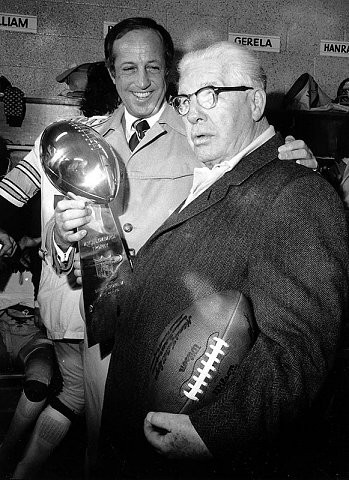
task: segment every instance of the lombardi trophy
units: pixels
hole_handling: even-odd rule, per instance
[[[65,195],[69,193],[86,198],[92,211],[92,221],[83,227],[87,231],[87,235],[79,242],[83,292],[86,320],[87,326],[94,307],[94,304],[103,288],[112,277],[117,286],[121,286],[123,282],[118,276],[120,267],[131,269],[132,267],[130,255],[126,245],[119,233],[109,205],[116,196],[120,182],[120,172],[118,160],[116,153],[106,140],[91,127],[77,121],[65,120],[50,124],[45,130],[41,138],[40,149],[41,162],[46,175],[59,192]]]

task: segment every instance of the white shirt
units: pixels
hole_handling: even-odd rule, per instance
[[[127,110],[125,107],[125,118],[126,126],[125,124],[126,135],[126,139],[128,143],[132,135],[135,131],[135,128],[133,127],[133,123],[138,120],[140,120],[140,118],[132,116]],[[165,101],[162,106],[158,112],[154,115],[150,117],[145,119],[148,123],[150,128],[158,121],[161,115],[162,114],[166,104],[165,105]]]
[[[246,147],[233,157],[233,158],[214,165],[212,169],[209,168],[204,165],[200,168],[194,168],[193,184],[190,192],[180,211],[182,210],[203,192],[213,184],[227,172],[233,169],[241,159],[265,143],[276,134],[273,126],[269,126],[267,130],[266,130],[254,140]]]

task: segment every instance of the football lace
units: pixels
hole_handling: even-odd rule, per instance
[[[70,123],[74,129],[75,128],[79,133],[81,133],[83,137],[87,140],[88,145],[90,146],[91,150],[97,149],[98,150],[104,150],[93,136],[91,131],[91,127],[87,125],[77,122],[71,121]]]
[[[230,347],[223,339],[221,339],[218,337],[214,337],[215,345],[208,345],[212,349],[211,353],[205,351],[204,359],[203,357],[201,361],[202,367],[197,368],[198,375],[193,375],[191,381],[187,386],[188,390],[184,390],[183,392],[186,397],[194,401],[198,401],[199,399],[197,395],[204,393],[202,388],[207,387],[209,381],[212,377],[211,372],[216,372],[216,367],[221,361],[220,357],[225,355],[226,352],[222,349]]]

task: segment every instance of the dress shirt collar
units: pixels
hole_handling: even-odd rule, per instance
[[[131,137],[135,130],[133,126],[133,124],[136,120],[140,120],[140,118],[135,117],[130,114],[127,110],[125,107],[125,126],[126,138],[128,142],[130,138]],[[145,119],[148,123],[150,128],[158,121],[165,108],[166,104],[165,101],[162,106],[158,112],[154,115],[150,117]]]
[[[196,198],[204,191],[212,185],[227,172],[233,169],[241,159],[255,150],[265,143],[276,134],[274,127],[270,125],[267,129],[247,146],[232,158],[230,159],[214,165],[212,169],[209,168],[202,164],[203,166],[194,169],[193,182],[191,190],[186,200],[181,209],[181,210]]]

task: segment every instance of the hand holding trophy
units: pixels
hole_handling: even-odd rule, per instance
[[[115,277],[122,263],[131,269],[131,263],[129,253],[119,233],[109,205],[116,196],[120,182],[120,172],[116,153],[103,137],[92,128],[79,122],[69,120],[56,122],[48,126],[41,137],[40,150],[41,161],[45,172],[52,184],[64,195],[71,193],[88,199],[92,214],[92,221],[84,227],[88,234],[79,242],[84,304],[87,325],[95,304],[100,292],[110,278]],[[119,279],[120,287],[123,279]]]

